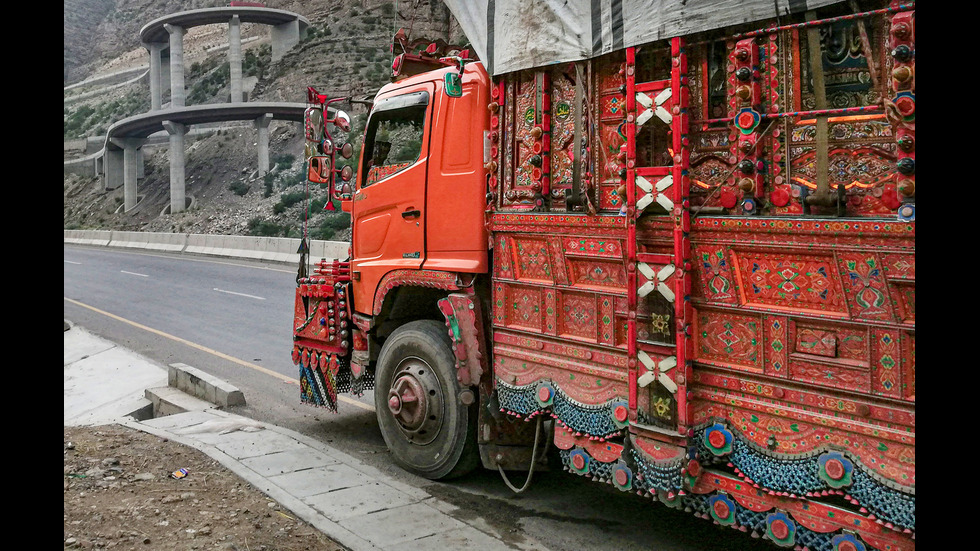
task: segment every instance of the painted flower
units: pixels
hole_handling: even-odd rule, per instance
[[[552,405],[555,395],[555,391],[549,382],[541,382],[537,387],[535,391],[535,397],[539,406],[544,407]]]
[[[768,514],[766,520],[766,537],[781,547],[793,547],[795,543],[796,526],[794,522],[783,510]]]
[[[833,452],[827,452],[818,457],[818,477],[830,487],[837,489],[852,485],[853,463],[845,457],[841,452]]]
[[[630,468],[623,461],[619,461],[612,469],[612,482],[615,487],[622,491],[628,491],[632,489],[633,479],[633,474]]]
[[[849,533],[842,533],[834,536],[831,541],[833,551],[866,551],[866,546],[858,539],[856,535]]]
[[[721,525],[730,526],[735,523],[735,516],[736,506],[730,497],[724,494],[717,494],[708,499],[709,510],[712,518]]]
[[[721,423],[716,423],[704,432],[703,444],[716,456],[722,456],[730,453],[732,448],[733,434]]]
[[[590,456],[582,449],[577,447],[569,452],[569,469],[570,471],[583,476],[589,472]]]
[[[620,429],[625,428],[628,424],[629,411],[627,402],[618,401],[611,404],[610,415],[615,426]]]

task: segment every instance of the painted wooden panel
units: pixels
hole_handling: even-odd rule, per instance
[[[847,315],[847,309],[836,264],[832,255],[794,254],[732,250],[732,255],[742,303],[767,308],[794,311],[812,311],[824,314]]]
[[[758,316],[741,314],[725,311],[698,310],[696,315],[695,346],[695,360],[709,361],[735,368],[753,371],[762,371],[763,362],[762,345],[762,319]]]
[[[547,240],[521,236],[513,238],[514,246],[515,278],[519,280],[547,283],[554,283],[553,264]]]

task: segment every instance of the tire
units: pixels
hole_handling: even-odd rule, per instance
[[[380,430],[394,461],[405,470],[432,480],[455,478],[472,471],[480,461],[476,439],[478,404],[464,405],[458,398],[463,388],[457,380],[454,355],[445,325],[431,320],[419,320],[406,324],[394,331],[382,346],[375,375],[375,404]]]

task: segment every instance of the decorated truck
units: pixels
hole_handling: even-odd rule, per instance
[[[302,260],[297,278],[293,358],[300,368],[302,401],[336,410],[338,393],[373,393],[379,427],[395,463],[430,479],[448,479],[482,466],[515,477],[559,460],[564,470],[773,541],[776,546],[814,550],[915,549],[915,3],[757,0],[698,2],[676,0],[548,3],[496,1],[448,3],[470,42],[467,49],[395,36],[392,80],[372,99],[358,159],[331,132],[349,128],[338,99],[310,90],[307,123],[309,176],[352,217],[348,260]]]

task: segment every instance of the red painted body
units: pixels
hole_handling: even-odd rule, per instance
[[[372,184],[363,158],[352,203],[353,255],[350,263],[356,348],[350,368],[370,372],[387,335],[404,320],[427,316],[447,323],[460,383],[513,417],[554,419],[554,442],[568,471],[608,481],[622,490],[654,495],[668,507],[685,507],[722,525],[758,533],[780,547],[915,549],[915,304],[914,57],[893,54],[900,44],[914,48],[914,9],[895,3],[862,18],[843,17],[711,39],[681,37],[588,60],[488,78],[479,64],[465,65],[462,97],[449,97],[444,90],[445,69],[418,74],[382,89],[377,102],[423,90],[430,93],[419,160]],[[478,429],[484,467],[528,462],[527,434],[506,431],[506,423],[482,414]],[[808,31],[820,24],[851,41],[850,59],[823,58],[829,106],[810,89]],[[878,82],[854,78],[870,64]],[[585,149],[575,149],[576,115]],[[585,99],[583,112],[575,111],[576,93]]]

